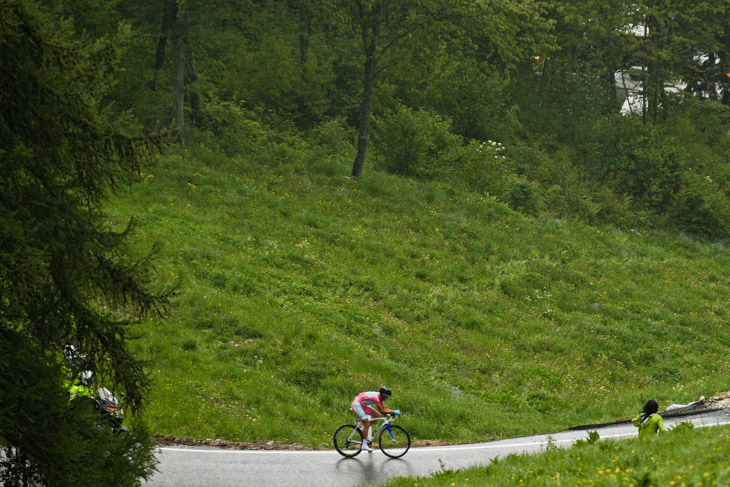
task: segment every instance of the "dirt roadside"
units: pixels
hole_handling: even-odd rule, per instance
[[[223,449],[246,450],[309,450],[316,449],[309,445],[305,445],[294,443],[285,443],[273,441],[257,442],[236,442],[218,439],[194,439],[184,438],[166,435],[153,435],[159,447],[169,447],[174,446]],[[458,444],[458,442],[451,442],[431,440],[417,440],[412,442],[411,447],[440,446]]]

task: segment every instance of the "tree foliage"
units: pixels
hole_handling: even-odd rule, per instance
[[[119,441],[94,434],[94,419],[75,410],[62,391],[63,375],[57,365],[63,347],[71,343],[87,356],[88,367],[119,393],[124,393],[127,411],[140,412],[149,382],[140,364],[128,350],[128,324],[143,314],[163,310],[167,294],[154,290],[148,260],[132,259],[125,246],[132,227],[116,232],[105,219],[102,206],[109,192],[135,180],[144,161],[161,146],[162,138],[128,135],[107,118],[101,101],[112,82],[122,40],[130,31],[122,26],[112,37],[95,40],[74,36],[71,23],[59,21],[27,0],[3,0],[0,4],[0,310],[2,389],[0,396],[0,442],[9,454],[8,461],[21,457],[42,485],[73,485],[80,474],[99,477],[104,470],[130,472],[119,485],[133,485],[139,475],[148,475],[152,466],[151,446],[143,431]],[[5,486],[18,478],[5,461]],[[99,445],[104,441],[112,443],[108,457]],[[85,461],[94,446],[100,459]]]
[[[689,99],[708,99],[727,107],[730,103],[730,23],[726,14],[730,0],[649,0],[637,2],[582,0],[461,1],[297,0],[223,2],[118,0],[112,3],[92,0],[46,0],[55,13],[73,18],[78,28],[93,37],[112,34],[116,19],[128,20],[131,30],[128,54],[123,54],[124,71],[117,75],[106,99],[113,100],[115,113],[134,114],[134,122],[148,128],[176,125],[182,142],[188,138],[221,147],[228,153],[267,154],[272,141],[315,130],[319,125],[342,120],[358,135],[354,138],[352,175],[362,172],[369,149],[376,149],[370,134],[371,119],[406,108],[429,112],[451,122],[450,130],[467,146],[471,140],[504,142],[515,154],[514,176],[532,178],[551,189],[564,214],[566,201],[601,201],[596,217],[606,220],[635,221],[630,214],[620,218],[615,212],[655,212],[656,208],[639,208],[641,201],[628,186],[620,189],[599,167],[610,154],[592,158],[612,134],[612,124],[631,126],[630,116],[612,122],[629,92],[640,100],[632,112],[646,124],[669,125],[688,112]],[[698,149],[716,162],[680,169],[717,174],[725,136],[721,135],[701,148],[674,137],[689,160]],[[571,169],[571,189],[544,179],[556,166]],[[519,159],[528,153],[545,155],[549,164],[532,173],[520,172],[541,162]],[[667,224],[675,220],[654,214],[648,225]],[[690,181],[677,174],[667,193],[681,191],[675,181]],[[578,203],[573,215],[585,215],[583,203]],[[575,199],[577,185],[586,193]]]
[[[387,56],[399,51],[403,45],[434,47],[434,40],[449,38],[478,43],[486,56],[502,61],[514,61],[523,58],[531,47],[535,47],[545,33],[548,23],[543,21],[536,4],[530,0],[515,2],[504,1],[474,2],[458,0],[440,1],[403,1],[394,3],[377,0],[344,2],[344,17],[351,22],[361,41],[363,60],[362,98],[358,128],[357,154],[353,163],[352,176],[361,176],[367,152],[369,124],[376,78],[384,66]]]

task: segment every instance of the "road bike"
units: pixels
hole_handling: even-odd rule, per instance
[[[398,425],[391,424],[398,416],[387,414],[385,416],[371,419],[371,432],[375,427],[375,423],[379,421],[383,423],[372,434],[371,438],[377,438],[380,450],[387,456],[393,458],[399,458],[406,454],[410,447],[411,441],[410,436],[404,428]],[[338,428],[333,437],[335,449],[339,453],[345,457],[350,458],[357,456],[361,451],[361,446],[363,441],[362,428],[362,422],[359,421],[355,424],[346,424]]]

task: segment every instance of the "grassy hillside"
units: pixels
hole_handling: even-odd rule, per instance
[[[583,443],[568,449],[549,448],[538,455],[511,455],[493,462],[488,466],[456,471],[443,471],[431,478],[400,478],[387,483],[386,487],[544,486],[616,486],[639,487],[662,486],[673,487],[729,485],[730,481],[730,466],[727,455],[727,442],[730,438],[730,428],[726,426],[713,428],[690,429],[683,426],[679,427],[648,442],[641,442],[636,439],[593,442],[587,438]]]
[[[730,251],[722,244],[699,242],[685,236],[618,231],[544,217],[537,220],[514,212],[495,200],[445,185],[421,183],[368,170],[359,181],[345,176],[349,169],[334,162],[304,167],[267,167],[198,150],[163,156],[131,193],[120,195],[110,206],[114,226],[133,216],[139,223],[134,239],[143,251],[159,240],[158,270],[165,279],[179,284],[179,292],[168,320],[147,323],[134,345],[155,379],[149,413],[155,432],[180,436],[244,441],[273,440],[326,446],[337,425],[350,420],[349,403],[356,393],[386,384],[395,392],[388,405],[404,412],[402,423],[418,439],[469,441],[563,429],[576,424],[605,421],[635,413],[650,396],[664,406],[727,390],[730,383],[728,307]]]

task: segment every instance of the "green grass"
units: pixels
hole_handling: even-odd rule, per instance
[[[650,396],[664,404],[686,402],[727,390],[730,382],[729,329],[730,254],[724,244],[699,242],[683,235],[620,231],[546,217],[525,217],[493,199],[443,184],[423,183],[367,170],[360,180],[347,178],[348,166],[322,160],[310,167],[266,166],[197,149],[163,156],[130,193],[121,195],[110,204],[110,225],[119,226],[131,216],[139,222],[132,240],[141,251],[162,242],[156,264],[163,281],[179,285],[168,320],[144,323],[134,347],[155,381],[147,415],[156,433],[240,441],[273,440],[327,446],[336,427],[351,418],[348,405],[356,393],[386,384],[395,392],[388,405],[404,412],[402,423],[416,439],[471,441],[555,431],[579,424],[608,421],[634,414]]]
[[[406,477],[395,479],[387,483],[386,487],[549,486],[642,487],[696,487],[725,486],[730,484],[730,459],[727,455],[727,444],[730,439],[730,428],[726,426],[698,429],[680,428],[647,441],[640,441],[636,438],[628,440],[591,442],[587,440],[582,444],[565,449],[549,448],[538,454],[511,455],[502,459],[498,458],[487,466],[456,471],[443,471],[431,477],[410,478]]]

